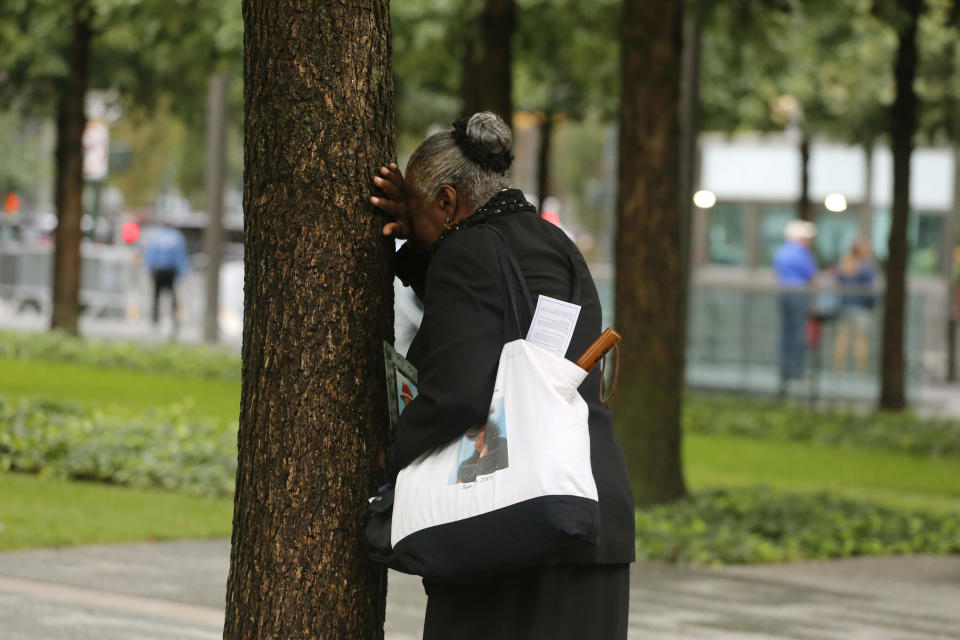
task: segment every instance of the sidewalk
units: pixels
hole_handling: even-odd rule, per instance
[[[960,557],[914,556],[706,570],[685,569],[659,564],[636,564],[632,568],[630,640],[774,640],[924,640],[960,638]],[[5,640],[215,640],[221,637],[223,606],[229,551],[229,541],[216,540],[36,550],[0,553],[0,636]],[[391,572],[385,638],[389,640],[419,639],[425,599],[417,578]]]

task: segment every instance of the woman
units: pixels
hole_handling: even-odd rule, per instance
[[[836,269],[836,281],[841,293],[840,308],[834,347],[834,370],[839,373],[844,371],[847,363],[849,346],[852,338],[857,373],[867,374],[869,355],[869,333],[873,318],[874,295],[872,291],[876,275],[875,270],[870,260],[871,254],[869,242],[865,240],[858,240],[852,247],[849,253],[842,257]]]
[[[372,197],[371,202],[392,218],[382,229],[385,235],[410,239],[397,253],[397,274],[424,302],[423,322],[409,349],[408,358],[419,370],[419,394],[401,414],[389,458],[396,472],[427,451],[463,436],[471,426],[483,424],[487,418],[505,332],[506,283],[495,252],[499,238],[481,226],[494,226],[518,260],[530,292],[568,301],[579,286],[581,311],[566,357],[574,361],[601,332],[601,309],[596,290],[583,257],[561,229],[540,218],[518,189],[509,189],[505,175],[512,159],[510,129],[499,117],[485,112],[456,123],[454,130],[437,133],[421,144],[409,159],[406,180],[394,163],[373,180],[386,197]],[[598,546],[569,550],[551,564],[482,583],[440,586],[424,581],[428,596],[424,640],[565,638],[626,639],[629,592],[629,564],[634,558],[634,510],[623,456],[613,432],[610,409],[601,400],[601,375],[593,370],[579,389],[588,406],[592,466],[599,494],[601,532]]]

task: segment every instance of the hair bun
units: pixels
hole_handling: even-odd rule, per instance
[[[485,170],[503,174],[508,170],[514,157],[510,150],[512,135],[510,128],[501,118],[491,112],[478,112],[468,119],[461,119],[454,122],[453,136],[456,143],[468,158]]]
[[[512,133],[510,127],[497,115],[488,111],[474,113],[467,122],[466,131],[468,137],[485,150],[492,153],[498,153],[510,150],[512,143]]]

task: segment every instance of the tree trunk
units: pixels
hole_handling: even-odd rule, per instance
[[[802,131],[799,148],[801,168],[801,190],[797,205],[797,216],[799,220],[812,221],[812,214],[810,205],[809,190],[810,177],[809,176],[811,145],[810,137],[806,131]]]
[[[540,128],[540,137],[538,151],[537,174],[537,196],[539,200],[539,206],[541,213],[544,211],[544,202],[549,195],[550,181],[550,157],[553,129],[554,112],[548,108],[543,114],[544,118]]]
[[[474,113],[483,110],[484,90],[480,76],[478,55],[477,51],[478,47],[479,34],[469,33],[465,39],[461,87],[461,102],[462,108],[461,115],[468,117]]]
[[[387,575],[383,567],[370,561],[361,533],[367,499],[386,478],[381,467],[388,439],[382,342],[392,336],[392,244],[380,236],[381,219],[368,203],[374,172],[394,155],[394,115],[388,0],[347,3],[244,0],[245,175],[244,180],[245,244],[244,324],[238,467],[230,571],[227,587],[225,638],[382,639]]]
[[[894,176],[892,218],[888,247],[888,259],[885,273],[886,285],[882,336],[880,408],[886,410],[902,410],[905,406],[905,361],[904,348],[905,326],[906,282],[908,244],[907,233],[910,209],[910,164],[916,124],[917,99],[914,87],[917,65],[917,27],[923,0],[900,0],[899,4],[907,15],[899,30],[894,72],[896,88],[896,96],[891,111],[891,131]]]
[[[864,145],[864,158],[865,170],[864,195],[859,217],[859,237],[865,239],[872,243],[873,212],[873,199],[874,177],[873,161],[874,157],[874,143],[871,142]]]
[[[681,230],[681,263],[684,269],[683,274],[684,289],[689,290],[690,279],[693,266],[691,252],[694,209],[693,195],[697,187],[698,157],[700,125],[700,87],[702,52],[702,21],[699,7],[692,6],[685,13],[683,28],[683,61],[680,116],[681,121],[680,186],[679,190],[680,208],[683,224]],[[686,318],[686,305],[682,315]],[[683,304],[688,303],[685,297]]]
[[[226,73],[218,72],[211,76],[208,98],[205,177],[206,205],[208,224],[204,234],[205,251],[207,258],[205,289],[204,338],[207,343],[216,344],[219,339],[219,281],[223,250],[223,194],[225,174],[226,118],[226,104],[229,85],[229,78]]]
[[[462,114],[468,117],[476,112],[488,110],[500,115],[509,125],[512,120],[512,43],[516,13],[514,0],[485,0],[480,16],[480,33],[476,40],[468,41],[464,65],[464,75],[461,93],[463,99]]]
[[[624,334],[620,374],[620,391],[614,399],[618,432],[624,447],[636,502],[641,506],[672,501],[686,495],[681,459],[681,408],[684,377],[685,309],[686,292],[683,279],[680,146],[680,117],[683,1],[656,2],[649,0],[625,0],[621,55],[621,102],[616,246],[616,324]]]
[[[947,211],[946,216],[944,234],[944,277],[947,291],[945,297],[946,303],[946,334],[947,348],[946,381],[954,384],[957,380],[957,346],[956,342],[957,319],[954,313],[958,301],[956,297],[957,291],[957,284],[954,279],[954,251],[957,244],[957,231],[960,220],[960,141],[953,144],[954,177],[953,186],[953,201],[951,209]]]
[[[57,212],[53,266],[51,328],[76,335],[78,331],[80,282],[81,278],[81,220],[83,213],[83,156],[82,137],[86,125],[85,106],[90,48],[92,37],[90,7],[83,0],[73,3],[72,35],[67,58],[68,74],[57,98],[55,169],[55,204]]]

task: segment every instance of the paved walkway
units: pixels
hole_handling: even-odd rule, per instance
[[[632,571],[630,638],[666,640],[911,640],[960,639],[960,557],[915,556],[696,571],[658,564],[636,564]],[[221,637],[225,582],[228,566],[229,542],[213,541],[120,545],[0,553],[0,637],[4,640],[214,640]],[[413,640],[419,638],[425,600],[418,579],[391,572],[386,625],[386,640]]]

